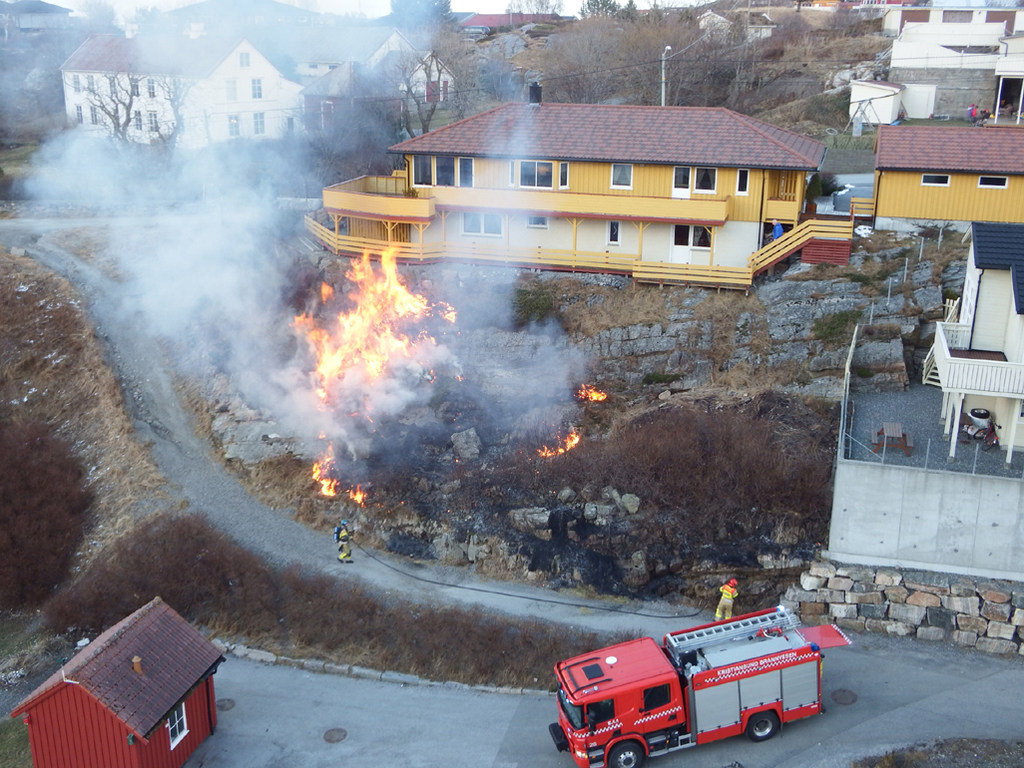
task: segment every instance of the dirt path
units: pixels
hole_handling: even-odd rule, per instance
[[[330,574],[339,580],[360,579],[386,592],[414,600],[478,606],[505,614],[536,617],[598,631],[638,631],[655,636],[709,619],[711,615],[648,602],[627,604],[582,599],[540,587],[478,579],[469,569],[420,564],[381,552],[357,550],[355,567],[338,565],[331,537],[314,532],[292,519],[292,510],[271,508],[252,498],[211,453],[211,446],[196,436],[190,416],[182,405],[172,384],[172,366],[146,328],[144,319],[125,308],[132,284],[117,282],[95,266],[39,239],[47,231],[85,226],[110,226],[116,235],[117,226],[137,226],[137,220],[21,219],[0,220],[0,241],[9,247],[24,247],[29,256],[68,279],[80,291],[108,355],[108,361],[122,385],[126,401],[141,440],[151,442],[153,457],[170,484],[171,507],[186,504],[189,509],[207,514],[214,525],[277,567],[297,564],[306,569]]]

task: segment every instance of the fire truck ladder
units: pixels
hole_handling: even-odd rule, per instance
[[[739,638],[750,637],[765,629],[777,629],[784,630],[796,628],[799,624],[799,617],[780,605],[773,613],[740,618],[724,623],[698,629],[666,635],[666,643],[677,662],[683,653],[699,648]]]

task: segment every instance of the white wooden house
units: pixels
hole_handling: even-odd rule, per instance
[[[941,386],[943,393],[942,418],[950,441],[949,456],[955,455],[962,416],[976,409],[987,410],[996,424],[1001,445],[1006,449],[1006,462],[1010,464],[1014,449],[1024,445],[1024,288],[1024,224],[977,223],[972,224],[972,242],[959,314],[955,321],[938,323],[935,341],[925,366],[925,382]]]
[[[288,79],[248,41],[202,37],[124,37],[113,35],[91,35],[61,66],[68,120],[81,129],[140,143],[169,142],[189,149],[238,138],[264,139],[280,137],[297,128],[301,109],[301,85]]]

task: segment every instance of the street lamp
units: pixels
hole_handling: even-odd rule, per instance
[[[665,63],[669,53],[672,49],[671,46],[665,46],[661,59],[661,105],[662,107],[666,106],[666,72]]]

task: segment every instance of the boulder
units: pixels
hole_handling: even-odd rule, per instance
[[[474,427],[470,429],[451,435],[451,439],[456,457],[463,460],[479,459],[482,443]]]

